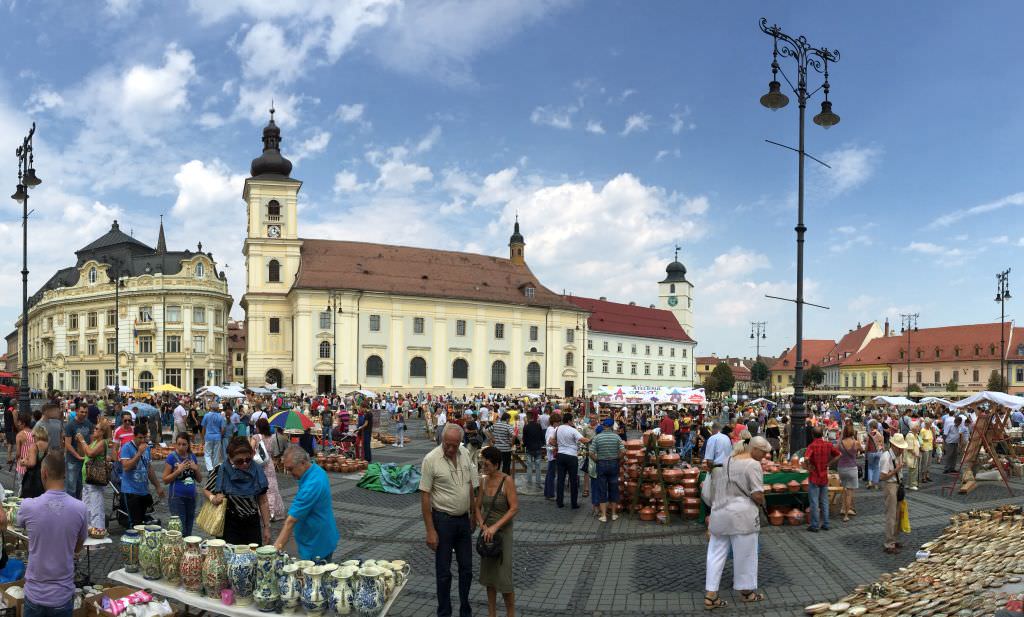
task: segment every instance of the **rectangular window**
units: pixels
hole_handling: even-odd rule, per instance
[[[369,315],[369,330],[373,332],[379,332],[381,329],[381,317],[378,313],[377,315]]]
[[[635,363],[631,363],[631,369],[630,374],[634,376],[638,374],[638,364],[634,362]]]
[[[87,355],[97,355],[97,343],[96,339],[87,339]]]
[[[241,367],[237,367],[234,369],[234,373],[236,377],[240,377],[244,376],[244,369]]]
[[[170,323],[181,323],[181,305],[167,305],[166,308],[166,321]]]
[[[466,320],[456,320],[456,336],[466,336],[466,327],[467,325]]]
[[[539,326],[530,326],[529,333],[530,341],[535,342],[539,340]]]
[[[589,374],[593,372],[593,360],[588,359],[586,363],[586,370]]]
[[[504,324],[500,323],[496,323],[494,329],[494,335],[496,339],[504,339]]]
[[[235,359],[237,362],[241,362],[242,360],[242,354],[240,353],[236,353],[235,355]]]
[[[621,375],[623,372],[623,362],[617,362],[616,365],[616,373]]]
[[[658,349],[658,354],[659,356],[663,356],[664,354],[664,348],[661,346],[659,346]]]
[[[192,322],[197,324],[201,324],[206,323],[206,312],[205,307],[199,306],[193,307],[192,316]]]
[[[688,357],[687,356],[687,349],[683,348],[681,351],[681,356],[684,358]]]
[[[660,364],[657,367],[657,375],[659,376],[663,376],[664,374],[664,366]]]
[[[645,348],[645,355],[650,356],[651,354],[651,347],[650,345],[646,345]]]
[[[602,344],[602,350],[606,352],[609,351],[609,343],[606,341],[605,340]]]
[[[922,381],[922,373],[921,371],[917,371],[916,374],[916,381],[919,385]]]
[[[116,385],[116,374],[115,369],[104,369],[104,386],[112,386]]]
[[[139,336],[139,352],[144,354],[148,354],[153,352],[153,340],[151,336]]]
[[[152,313],[152,306],[140,306],[138,310],[138,320],[141,322],[150,322],[153,320]]]
[[[959,371],[958,370],[954,368],[951,374],[951,381],[956,382],[960,381],[959,380],[958,375],[959,375]]]
[[[670,357],[675,357],[675,349],[674,347],[670,347],[669,352],[670,350]]]
[[[181,388],[182,386],[182,376],[180,368],[174,368],[170,369],[166,369],[165,379],[166,383],[173,385],[176,387]]]
[[[72,330],[78,330],[78,317],[79,317],[77,313],[72,313],[68,315],[69,329]]]
[[[170,335],[166,337],[166,343],[167,347],[166,351],[169,353],[181,353],[181,337],[177,335]]]
[[[413,321],[413,330],[414,334],[423,334],[425,330],[425,319],[421,317],[415,317]]]
[[[524,288],[524,293],[527,298],[531,298],[531,299],[535,297],[535,288],[531,286],[529,286]]]
[[[214,314],[214,324],[217,326],[222,326],[224,322],[224,315],[222,309],[215,309]]]
[[[972,373],[972,381],[975,382],[979,382],[980,378],[980,372],[978,369],[974,369]]]
[[[106,313],[106,327],[114,327],[116,324],[116,314],[115,309],[108,309]]]
[[[935,372],[934,370],[934,383],[938,384],[939,383],[941,382],[940,371],[936,370]]]
[[[97,328],[97,312],[89,312],[87,315],[87,327],[93,329]]]
[[[593,350],[593,341],[590,339],[588,339],[587,342],[587,349],[589,350]]]
[[[106,353],[112,355],[116,354],[116,339],[112,337],[106,339]]]
[[[224,353],[224,340],[222,336],[218,336],[214,338],[215,343],[213,353],[220,354]]]
[[[684,377],[688,376],[687,375],[687,368],[686,366],[682,366],[681,369],[681,375]]]
[[[320,329],[325,330],[331,328],[331,313],[326,311],[320,312],[319,319],[319,325]]]
[[[649,363],[645,363],[644,366],[644,375],[648,377],[651,373],[651,366]]]
[[[69,340],[68,344],[69,356],[77,356],[79,351],[78,343],[78,339]]]
[[[270,317],[269,320],[269,334],[279,334],[281,330],[280,325],[280,318],[276,317]]]
[[[609,362],[607,361],[602,361],[602,373],[603,373],[607,374],[609,370]]]
[[[1024,382],[1024,369],[1020,368],[1017,368],[1015,372],[1016,372],[1016,381],[1019,382]]]
[[[670,365],[669,368],[669,375],[670,377],[674,377],[675,375],[675,365]]]
[[[898,372],[897,373],[897,383],[903,383],[903,379],[902,372],[900,371]]]
[[[569,343],[574,343],[575,335],[575,330],[571,328],[570,328],[566,330],[566,342]]]
[[[617,351],[618,353],[622,353],[623,351],[623,344],[621,343],[617,343]]]
[[[99,374],[98,370],[92,369],[94,370],[86,370],[86,389],[92,391],[99,390]]]
[[[193,336],[193,353],[206,353],[206,336]]]
[[[81,374],[79,370],[72,370],[71,373],[71,389],[74,391],[79,391],[81,388]]]
[[[631,354],[636,355],[637,351],[637,348],[636,344],[632,344],[631,347]]]

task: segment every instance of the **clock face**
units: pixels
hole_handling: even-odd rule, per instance
[[[268,237],[273,238],[279,238],[281,234],[281,229],[279,225],[269,225],[267,231]]]
[[[676,306],[678,302],[676,296],[669,296],[667,301],[670,307],[671,306]]]

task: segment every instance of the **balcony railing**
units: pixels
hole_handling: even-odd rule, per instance
[[[273,223],[277,223],[281,222],[282,217],[280,216],[282,215],[267,214],[266,217],[267,222]]]

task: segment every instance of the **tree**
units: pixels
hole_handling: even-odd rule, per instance
[[[921,392],[923,391],[920,385],[916,383],[912,384],[911,383],[909,390],[912,392]]]
[[[958,382],[952,378],[946,385],[946,392],[958,392]]]
[[[998,371],[993,370],[990,375],[986,388],[986,389],[990,391],[1007,392],[1006,383]]]
[[[735,384],[735,378],[729,365],[724,362],[720,362],[713,370],[705,384],[705,389],[709,389],[714,392],[721,393],[730,392]]]
[[[825,381],[825,374],[822,368],[817,365],[813,365],[803,373],[804,387],[814,387],[819,385]]]
[[[752,364],[750,369],[752,380],[756,383],[763,383],[768,381],[769,377],[769,370],[767,365],[760,360],[758,360]]]

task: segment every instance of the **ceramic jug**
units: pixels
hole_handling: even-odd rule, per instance
[[[314,561],[308,560],[297,560],[293,563],[298,566],[297,574],[298,586],[298,591],[301,597],[304,588],[306,584],[306,580],[305,571],[306,569],[315,565]]]
[[[334,563],[325,563],[320,565],[323,568],[324,572],[321,578],[324,598],[328,605],[330,604],[335,589],[336,581],[332,576],[333,572],[339,568],[338,564]]]
[[[164,579],[171,584],[177,584],[180,578],[180,569],[181,563],[184,553],[184,545],[182,535],[180,531],[172,530],[163,531],[160,553],[160,557],[161,571]]]
[[[408,563],[402,560],[395,560],[390,562],[395,573],[396,577],[396,585],[400,587],[407,581],[411,570],[411,568]]]
[[[285,608],[289,609],[293,609],[297,607],[300,595],[299,591],[298,572],[299,567],[296,564],[292,563],[286,565],[281,568],[281,573],[278,579],[278,583],[279,597]]]
[[[175,531],[182,532],[182,523],[180,517],[176,516],[171,516],[168,521],[166,528],[167,531]]]
[[[340,568],[331,573],[331,578],[334,579],[334,590],[333,595],[329,600],[330,610],[340,615],[350,615],[352,608],[352,590],[351,583],[355,571],[350,568]]]
[[[252,596],[255,579],[256,556],[248,545],[236,545],[227,564],[228,579],[231,587],[234,592],[234,602],[240,606],[249,606],[252,602]]]
[[[207,542],[207,552],[203,562],[202,574],[203,584],[207,597],[219,599],[221,590],[227,587],[227,568],[223,550],[226,541],[219,539],[212,539]]]
[[[353,596],[353,607],[359,615],[367,617],[374,617],[380,613],[386,602],[385,594],[381,577],[382,571],[374,566],[370,566],[359,569]]]
[[[184,549],[179,568],[179,574],[182,585],[187,591],[198,594],[201,590],[203,581],[202,577],[203,557],[201,551],[201,547],[202,539],[197,536],[188,536],[183,539]]]
[[[253,593],[253,598],[260,611],[269,612],[276,610],[280,596],[277,578],[277,570],[279,555],[277,549],[271,545],[258,548],[256,552],[256,562],[255,566],[256,574],[255,587]]]
[[[142,539],[138,531],[132,529],[124,532],[121,539],[121,543],[120,547],[125,571],[129,573],[136,573],[140,571],[139,557],[140,547]]]
[[[147,525],[140,550],[140,564],[143,576],[148,580],[157,580],[161,578],[161,557],[160,548],[163,531],[158,525]]]
[[[323,591],[322,578],[324,574],[324,568],[321,566],[312,566],[306,568],[303,573],[306,581],[302,590],[301,603],[307,615],[318,616],[322,614],[327,604]]]

